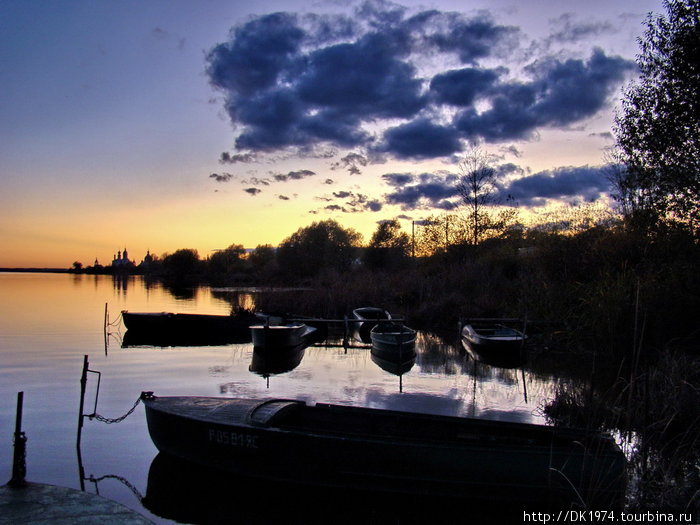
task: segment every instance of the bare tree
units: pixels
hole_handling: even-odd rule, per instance
[[[467,208],[467,219],[471,233],[470,242],[475,245],[480,242],[493,221],[486,208],[494,203],[499,175],[491,165],[496,160],[494,156],[489,154],[478,148],[473,148],[458,164],[461,175],[458,188],[462,201]]]

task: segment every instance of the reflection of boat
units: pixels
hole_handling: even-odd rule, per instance
[[[209,346],[227,345],[233,343],[248,343],[251,341],[250,332],[247,328],[243,330],[223,333],[215,332],[197,331],[190,333],[178,331],[174,332],[156,332],[132,330],[127,330],[122,337],[122,347],[126,348],[131,347],[141,347],[145,346],[164,347]]]
[[[353,310],[353,316],[356,321],[354,328],[355,337],[360,341],[367,344],[371,343],[370,330],[381,320],[388,320],[392,318],[389,312],[383,309],[374,307],[362,307]]]
[[[253,354],[249,370],[264,377],[277,374],[281,374],[292,370],[298,366],[303,358],[307,344],[302,344],[295,347],[278,348],[254,347]]]
[[[185,347],[194,344],[224,344],[228,342],[242,342],[250,340],[248,326],[260,321],[256,314],[245,311],[238,312],[234,315],[216,315],[162,312],[154,313],[148,313],[121,311],[122,318],[130,339],[129,345],[144,344],[159,346],[182,346],[177,342],[182,341]],[[214,343],[209,343],[205,341],[214,341]]]
[[[142,396],[151,438],[161,452],[217,469],[264,478],[354,488],[447,496],[497,497],[507,493],[509,497],[540,501],[543,497],[570,501],[572,488],[593,508],[610,508],[624,492],[625,457],[611,438],[596,432],[535,425],[324,404],[308,405],[302,401],[196,397],[157,397],[145,392]]]
[[[371,349],[371,360],[378,366],[385,371],[395,375],[401,375],[407,373],[414,366],[416,356],[415,352],[409,352],[407,355],[399,357],[398,355],[381,357],[383,355],[378,354],[374,348]]]
[[[381,357],[398,358],[415,354],[415,349],[416,331],[402,324],[391,322],[380,322],[371,329],[370,334],[372,345],[372,351],[376,353]]]
[[[522,365],[525,360],[525,353],[521,347],[517,346],[513,346],[510,348],[501,348],[486,346],[472,345],[466,338],[462,338],[462,346],[470,357],[473,360],[484,363],[491,366],[502,368],[516,368]]]
[[[475,502],[464,499],[450,500],[434,496],[426,497],[414,496],[408,503],[404,495],[350,490],[339,491],[334,487],[315,486],[312,502],[307,486],[222,472],[159,453],[154,459],[149,469],[146,493],[142,501],[143,506],[156,516],[181,523],[204,524],[223,523],[313,525],[341,524],[350,525],[373,523],[429,524],[452,525],[458,512],[464,514],[466,504],[470,518],[482,515],[491,519],[502,516],[522,516],[522,510],[510,509],[508,513],[496,514],[504,508],[503,504],[496,506],[489,502]]]
[[[270,349],[292,347],[303,344],[316,330],[315,328],[299,322],[294,322],[286,324],[274,324],[252,325],[250,327],[254,347],[262,347]]]

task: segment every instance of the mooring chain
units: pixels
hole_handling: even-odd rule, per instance
[[[97,486],[98,482],[102,481],[106,479],[114,479],[120,482],[124,485],[137,497],[139,501],[142,501],[144,498],[140,491],[130,482],[126,478],[116,475],[106,475],[96,478],[91,475],[90,477],[85,479],[93,483]]]
[[[136,401],[132,407],[127,413],[122,416],[118,418],[107,418],[96,413],[88,416],[91,419],[95,419],[102,422],[109,424],[118,423],[122,421],[132,414],[137,407],[141,400],[140,396]]]

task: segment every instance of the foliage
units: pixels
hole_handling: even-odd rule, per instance
[[[339,271],[346,271],[351,267],[356,257],[356,252],[361,240],[361,235],[352,229],[343,227],[335,221],[330,219],[324,221],[316,222],[309,226],[300,229],[282,242],[277,253],[278,264],[282,272],[291,277],[312,277],[324,269],[333,269]]]
[[[615,130],[620,161],[624,164],[612,179],[616,189],[616,195],[628,217],[648,229],[656,229],[659,224],[677,224],[697,232],[700,209],[700,64],[700,0],[665,0],[666,16],[648,16],[645,36],[640,40],[641,52],[637,59],[642,78],[625,92],[622,113],[616,117]]]
[[[401,227],[398,220],[380,221],[372,237],[368,246],[365,251],[364,261],[369,267],[376,268],[385,268],[389,267],[396,268],[402,266],[407,260],[410,254],[411,246],[411,240],[405,232],[401,231]]]
[[[275,248],[268,244],[263,245],[259,245],[250,253],[248,258],[254,274],[261,278],[270,278],[277,268],[276,263],[276,252]]]
[[[178,249],[172,254],[165,254],[162,261],[162,268],[165,275],[170,278],[182,278],[200,274],[202,270],[202,262],[196,249]]]
[[[245,258],[246,250],[241,244],[232,244],[226,249],[217,251],[208,258],[208,273],[215,275],[232,275],[244,271],[247,264]]]

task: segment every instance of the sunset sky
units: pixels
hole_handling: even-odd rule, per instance
[[[156,0],[2,0],[0,10],[0,267],[69,267],[73,261],[108,264],[117,251],[127,246],[131,258],[141,261],[147,250],[159,255],[181,248],[196,248],[202,257],[235,243],[250,248],[267,243],[276,245],[300,227],[330,217],[370,238],[378,221],[399,218],[408,232],[411,221],[452,209],[457,201],[454,185],[458,159],[474,144],[499,157],[497,168],[503,176],[499,194],[512,197],[524,213],[556,202],[577,203],[605,199],[608,186],[603,170],[605,148],[613,144],[611,126],[623,87],[636,76],[634,61],[647,12],[664,13],[661,0],[532,0],[494,0],[413,2]]]

